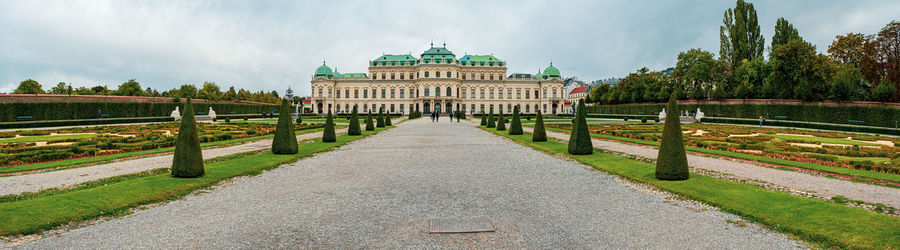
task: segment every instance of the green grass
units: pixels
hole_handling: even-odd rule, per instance
[[[724,211],[741,216],[746,220],[759,223],[774,230],[795,235],[802,239],[819,246],[847,248],[897,248],[900,244],[900,218],[868,211],[831,202],[797,196],[786,193],[768,190],[754,185],[739,183],[691,173],[690,180],[680,181],[661,181],[654,178],[655,166],[652,164],[597,152],[593,155],[575,156],[566,154],[567,144],[552,141],[544,142],[531,142],[531,134],[510,136],[506,134],[487,129],[492,133],[510,138],[520,143],[548,153],[567,156],[594,168],[618,175],[633,181],[650,184],[672,193],[718,207]]]
[[[812,155],[824,157],[834,157],[840,160],[849,161],[870,161],[874,163],[880,163],[887,162],[891,161],[891,158],[883,157],[852,157],[848,156],[830,155],[815,153],[808,152],[804,152],[803,154],[810,155]]]
[[[870,146],[882,146],[881,144],[865,142],[855,141],[849,140],[845,138],[828,138],[824,137],[802,136],[789,135],[769,134],[763,134],[765,135],[784,140],[796,140],[808,142],[819,143],[842,144],[847,145]]]
[[[16,235],[36,233],[75,221],[82,221],[104,216],[120,216],[128,213],[128,209],[142,205],[177,199],[196,190],[205,188],[215,184],[222,180],[244,175],[254,175],[320,152],[325,152],[354,140],[382,131],[385,128],[379,128],[374,131],[363,131],[363,136],[337,136],[337,142],[325,143],[318,141],[298,145],[300,153],[293,155],[276,155],[269,152],[210,163],[206,167],[206,175],[198,178],[173,178],[167,173],[127,178],[122,181],[58,194],[0,203],[0,235]]]
[[[144,155],[172,152],[175,147],[166,147],[157,149],[138,151],[93,157],[38,163],[21,165],[6,167],[0,167],[0,173],[12,173],[43,169],[49,169],[53,168],[57,170],[61,170],[71,166],[79,166],[83,167],[107,162],[113,160]],[[244,138],[221,141],[202,143],[200,147],[210,147],[217,146],[240,143],[273,137],[273,135],[262,135],[264,136],[248,137]],[[322,128],[310,129],[297,131],[297,135],[321,131]]]
[[[33,136],[25,136],[17,138],[0,139],[0,143],[13,143],[36,142],[40,142],[54,140],[79,139],[89,138],[98,136],[98,134],[64,134],[62,135],[55,135]]]
[[[688,147],[685,148],[690,151],[747,160],[806,169],[844,175],[856,178],[879,180],[892,182],[896,183],[900,182],[900,175],[847,168],[820,165],[816,164],[777,159],[763,156],[752,155],[725,151],[693,147]],[[660,142],[613,136],[601,134],[591,133],[592,137],[629,142],[644,145],[659,146]],[[548,130],[569,133],[568,130],[553,128],[545,128]],[[892,185],[886,185],[889,187],[896,187]]]

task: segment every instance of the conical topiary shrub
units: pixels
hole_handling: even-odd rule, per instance
[[[536,117],[537,117],[535,122],[532,141],[535,142],[540,142],[547,141],[546,132],[543,121],[541,112],[537,112]]]
[[[384,120],[385,126],[392,126],[392,123],[390,114],[385,114]]]
[[[197,126],[190,98],[187,98],[185,105],[178,134],[171,171],[172,176],[177,177],[190,178],[202,176],[205,172]]]
[[[675,95],[673,93],[666,108],[666,114],[661,143],[657,159],[655,175],[657,179],[664,180],[685,180],[689,178],[689,173],[685,150],[682,138],[682,133],[677,103]]]
[[[275,154],[294,154],[298,153],[298,145],[294,128],[290,118],[290,107],[286,99],[282,101],[282,105],[279,112],[279,117],[272,144],[272,152]]]
[[[586,113],[583,99],[579,101],[576,112],[575,123],[571,132],[568,144],[568,152],[573,155],[587,155],[592,154],[593,148],[588,128],[586,122]]]
[[[480,116],[481,123],[479,124],[482,126],[486,126],[488,120],[486,115],[483,111]]]
[[[505,122],[505,118],[503,117],[503,113],[502,108],[500,111],[499,118],[497,123],[496,130],[501,131],[507,130],[506,129]]]
[[[459,119],[467,119],[466,116],[466,112],[464,111],[460,111],[460,114]]]
[[[368,115],[366,119],[366,126],[365,130],[368,131],[374,131],[375,129],[375,128],[372,117],[371,110],[369,110]]]
[[[494,128],[496,127],[496,123],[493,114],[493,109],[491,109],[491,111],[489,115],[488,114],[487,128]]]
[[[517,107],[514,107],[514,112],[509,131],[509,135],[522,135],[523,133],[522,127],[519,114],[519,106],[515,106]]]
[[[377,116],[376,123],[376,127],[385,127],[384,118],[384,116],[382,110],[379,110],[379,112]]]
[[[349,126],[347,134],[350,135],[362,135],[360,125],[358,119],[357,105],[354,105],[352,111],[352,112],[349,118]]]
[[[322,138],[322,142],[335,142],[336,140],[335,130],[334,125],[332,114],[330,110],[329,110],[327,115],[325,124]]]

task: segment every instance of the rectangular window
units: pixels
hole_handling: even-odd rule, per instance
[[[387,74],[383,73],[382,72],[381,77],[382,80],[386,79],[386,75]]]
[[[529,105],[525,105],[525,113],[530,113],[530,107]]]
[[[466,74],[462,74],[462,80],[466,80]]]
[[[507,111],[508,113],[512,113],[512,108],[511,104],[507,104]]]
[[[546,99],[547,94],[547,90],[545,88],[543,91],[543,95]]]
[[[530,90],[528,90],[526,89],[525,95],[525,99],[530,99]]]
[[[507,97],[508,99],[512,99],[512,93],[511,89],[508,89],[507,93]]]
[[[390,113],[394,113],[395,111],[395,106],[394,104],[390,104]],[[388,118],[389,120],[389,117],[385,117]]]
[[[338,91],[337,89],[335,98],[340,99],[341,93],[339,89]],[[338,109],[340,108],[339,106]]]
[[[486,105],[482,104],[480,106],[480,111],[481,113],[485,113],[485,106]],[[483,117],[482,119],[484,119]]]
[[[543,109],[542,113],[547,113],[547,104],[543,104]]]
[[[368,98],[368,90],[364,90],[363,93],[363,98],[365,98],[363,99]]]
[[[449,78],[453,77],[452,76],[451,74],[453,74],[449,71],[446,72],[446,77]]]
[[[393,98],[391,99],[395,98],[395,89],[391,89],[390,92],[390,98]]]
[[[399,98],[403,99],[404,97],[405,99],[405,89],[402,89],[402,87],[399,91]]]
[[[490,74],[489,77],[490,80],[494,80],[494,74]]]
[[[386,98],[386,94],[387,90],[386,89],[382,89],[381,94],[381,98],[384,99]]]
[[[372,94],[371,94],[373,99],[377,98],[377,91],[376,89],[372,89]]]
[[[471,91],[471,96],[470,98],[474,99],[476,98],[475,89],[476,88],[472,88]]]
[[[350,98],[349,89],[345,89],[345,98],[349,98],[348,99]]]
[[[439,71],[436,71],[434,72],[435,78],[440,78],[440,72]]]
[[[424,72],[424,77],[427,78],[429,77],[429,72],[427,71]]]
[[[430,93],[429,92],[430,89],[429,88],[425,88],[424,91],[424,96],[427,97],[428,97]]]
[[[481,77],[481,80],[485,80],[485,76],[482,72],[480,79]]]
[[[333,96],[331,89],[329,89],[328,92],[328,98],[332,98],[332,94]]]
[[[494,99],[494,90],[490,90],[489,93],[489,99]]]
[[[480,97],[481,99],[485,99],[485,93],[484,89],[481,89],[480,93]]]
[[[503,92],[502,88],[498,90],[498,99],[503,99]]]
[[[319,97],[323,97],[323,92],[322,88],[319,88],[318,91],[318,95]]]
[[[435,92],[435,96],[438,97],[442,94],[439,93],[441,93],[440,91],[440,87],[436,87],[435,90],[436,90]]]
[[[399,113],[403,114],[404,112],[404,104],[399,104]]]
[[[394,80],[395,78],[395,73],[391,73],[390,77],[391,75],[391,80]]]
[[[466,92],[467,91],[463,90],[462,89],[461,98],[466,98]]]
[[[400,76],[399,76],[401,80],[404,80],[405,76],[405,73],[400,73]]]
[[[358,89],[354,89],[354,98],[357,99],[359,98],[359,91]]]
[[[516,94],[516,99],[521,99],[521,90],[517,89]]]
[[[475,112],[476,109],[475,104],[471,104],[471,107],[470,112]]]

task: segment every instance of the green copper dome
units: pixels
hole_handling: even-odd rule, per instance
[[[315,72],[314,77],[328,77],[332,75],[333,73],[330,67],[328,67],[323,61],[323,65],[317,68]]]
[[[551,77],[560,77],[560,71],[555,67],[554,67],[551,62],[551,65],[544,69],[543,74],[543,75]]]

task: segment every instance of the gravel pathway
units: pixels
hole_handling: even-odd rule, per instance
[[[757,180],[796,190],[814,193],[823,197],[843,196],[850,199],[878,203],[900,208],[900,189],[854,182],[797,172],[782,170],[760,166],[748,163],[688,154],[687,156],[689,164],[692,167],[716,171],[747,179]],[[604,140],[592,139],[593,147],[654,159],[658,156],[658,149],[651,147],[634,145]],[[554,138],[567,141],[570,135],[563,133],[547,130],[547,136]],[[533,127],[523,127],[524,132],[533,132]]]
[[[37,192],[43,189],[54,188],[64,188],[86,182],[122,175],[132,174],[159,168],[171,167],[173,154],[164,155],[121,161],[92,166],[55,171],[5,177],[0,177],[0,196],[30,192]],[[270,148],[272,139],[264,139],[249,143],[227,147],[203,150],[203,158],[208,159],[238,153]],[[321,137],[322,131],[297,135],[298,140],[303,140]],[[346,132],[346,128],[336,130],[336,134]]]
[[[797,247],[798,243],[781,234],[762,229],[752,224],[744,226],[726,222],[740,218],[704,206],[667,198],[665,194],[649,191],[582,165],[559,159],[474,128],[471,123],[433,123],[428,119],[418,119],[350,144],[332,152],[324,153],[256,176],[238,180],[209,192],[144,210],[125,217],[77,229],[22,246],[26,249],[83,248],[395,248],[737,248],[764,249]],[[429,218],[454,218],[483,215],[491,219],[496,232],[468,234],[427,234]]]

